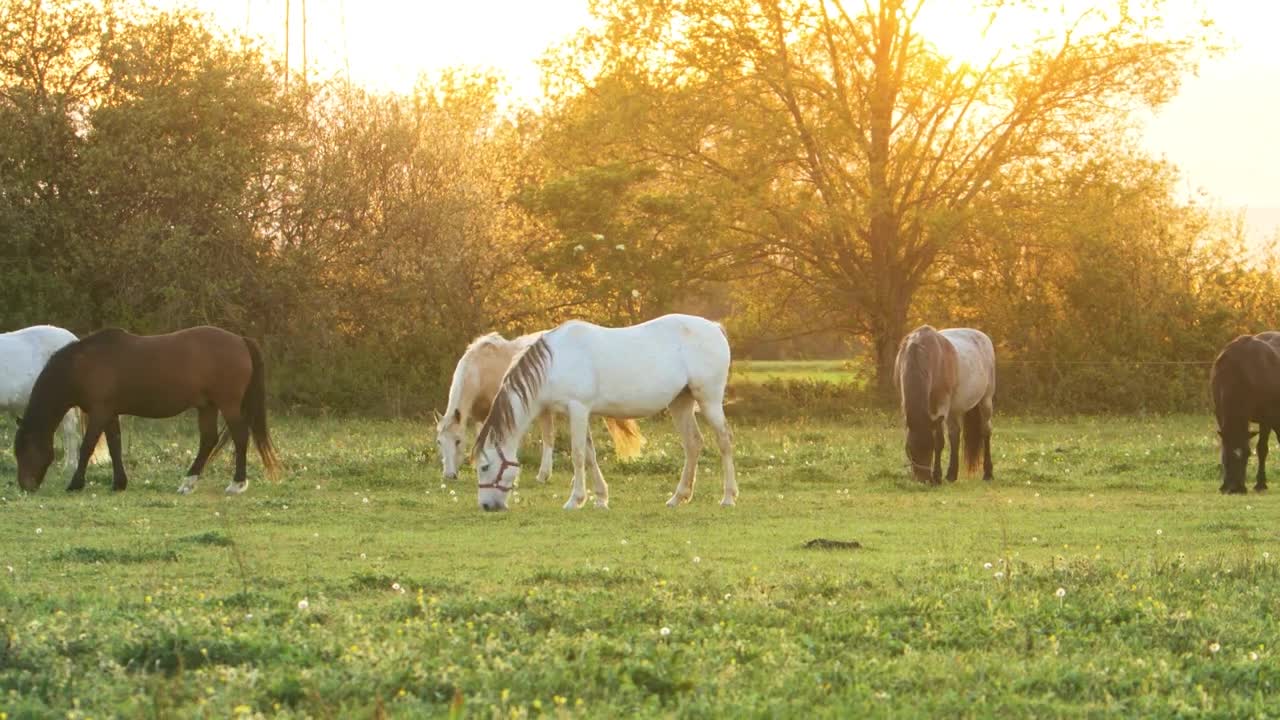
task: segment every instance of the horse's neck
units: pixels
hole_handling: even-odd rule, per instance
[[[909,425],[920,423],[932,423],[932,413],[931,400],[934,379],[926,357],[921,353],[913,357],[908,357],[904,368],[902,381],[903,393],[903,410]]]
[[[519,343],[528,335],[514,340],[499,338],[487,341],[486,345],[467,352],[457,366],[452,380],[446,416],[460,409],[465,419],[474,407],[490,405],[500,385],[503,375],[514,357],[524,346]]]
[[[67,382],[65,378],[54,379],[41,375],[45,382],[37,381],[28,400],[22,421],[24,428],[31,432],[42,433],[46,432],[51,433],[59,425],[66,414],[74,404],[66,392]]]

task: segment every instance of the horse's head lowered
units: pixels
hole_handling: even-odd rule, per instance
[[[932,479],[932,460],[934,452],[934,434],[932,428],[927,425],[914,427],[909,424],[906,435],[906,453],[910,462],[911,470],[915,480],[924,483],[929,483]]]
[[[1222,481],[1220,492],[1230,494],[1246,492],[1246,475],[1248,460],[1251,454],[1251,439],[1259,433],[1247,430],[1247,425],[1242,428],[1237,428],[1232,431],[1226,430],[1219,431],[1221,449]]]
[[[456,410],[451,414],[444,416],[436,415],[437,423],[436,445],[441,459],[443,475],[446,479],[456,479],[458,474],[463,455],[464,431],[460,410]]]
[[[14,451],[18,470],[18,483],[21,489],[27,492],[35,492],[41,485],[54,458],[53,440],[52,433],[34,433],[23,423],[21,418],[17,418],[18,428],[15,437]]]
[[[498,511],[507,510],[507,498],[517,485],[520,472],[520,465],[513,451],[511,457],[504,453],[501,447],[492,444],[479,448],[476,456],[478,501],[480,508],[486,511]]]

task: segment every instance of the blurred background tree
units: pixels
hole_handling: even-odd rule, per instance
[[[275,400],[291,408],[422,415],[441,403],[453,364],[470,337],[495,329],[511,334],[549,327],[573,316],[622,325],[676,310],[707,314],[728,324],[738,358],[865,354],[882,387],[900,335],[919,322],[980,326],[997,340],[1007,395],[1062,408],[1173,408],[1203,402],[1203,367],[1170,365],[1155,382],[1148,362],[1205,361],[1235,333],[1261,330],[1278,318],[1276,253],[1246,244],[1238,218],[1217,214],[1179,196],[1176,170],[1137,151],[1130,130],[1134,111],[1164,103],[1215,41],[1210,24],[1185,35],[1159,28],[1160,1],[1085,13],[1067,36],[1033,38],[978,66],[950,59],[916,29],[922,0],[885,0],[850,6],[789,0],[598,0],[596,26],[546,56],[546,95],[536,108],[505,106],[500,78],[463,69],[425,78],[409,93],[372,92],[339,78],[293,77],[253,40],[221,32],[204,16],[119,2],[0,0],[0,323],[7,329],[49,321],[82,333],[114,324],[144,334],[209,322],[262,338],[272,359]],[[1042,4],[990,2],[992,18]]]

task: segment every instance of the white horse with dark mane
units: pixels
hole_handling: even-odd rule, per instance
[[[46,325],[40,325],[6,333],[0,333],[0,409],[12,413],[21,413],[25,410],[33,385],[49,359],[56,351],[78,339],[73,333],[62,328]],[[69,468],[76,468],[80,441],[80,412],[72,408],[59,424],[63,441],[65,465]],[[95,451],[94,460],[101,460],[104,456],[104,447],[100,444]]]
[[[667,505],[672,508],[691,499],[703,440],[694,415],[698,408],[717,434],[724,477],[721,506],[734,506],[738,492],[732,454],[732,436],[722,408],[730,363],[730,346],[720,324],[691,315],[666,315],[635,326],[607,328],[581,321],[569,321],[543,334],[519,354],[506,373],[476,440],[473,456],[477,469],[479,506],[486,510],[503,510],[520,473],[515,451],[532,421],[547,410],[564,413],[569,417],[574,475],[566,509],[579,509],[587,499],[585,478],[588,467],[593,475],[596,508],[608,508],[608,487],[598,465],[589,432],[590,415],[618,418],[642,418],[667,408],[681,437],[686,457],[681,478]]]
[[[509,340],[497,333],[490,333],[473,340],[456,365],[451,384],[446,412],[443,416],[437,413],[436,441],[442,463],[444,478],[456,479],[463,454],[466,430],[470,424],[480,424],[488,413],[506,372],[517,355],[535,342],[544,334],[540,331]],[[634,420],[605,418],[605,425],[612,438],[617,456],[623,460],[638,457],[646,441]],[[544,483],[552,473],[555,435],[553,412],[543,412],[539,418],[542,434],[542,455],[537,480]]]

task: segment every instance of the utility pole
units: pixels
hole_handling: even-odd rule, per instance
[[[289,75],[290,23],[290,0],[285,0],[285,16],[284,33],[285,37],[284,48],[284,90],[288,91]]]
[[[306,0],[301,0],[301,4],[302,26],[301,30],[302,38],[302,76],[303,88],[306,89],[308,84],[307,31],[307,19]]]

